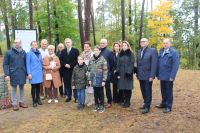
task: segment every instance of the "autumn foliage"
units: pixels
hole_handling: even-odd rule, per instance
[[[150,45],[152,45],[158,48],[159,50],[162,46],[162,42],[163,38],[170,37],[168,38],[172,37],[173,33],[173,31],[172,27],[171,27],[173,23],[173,19],[171,15],[170,16],[170,11],[172,8],[172,4],[173,4],[171,0],[160,0],[160,5],[158,5],[155,9],[150,12],[150,16],[148,20],[148,27],[150,32],[150,36],[149,41]]]

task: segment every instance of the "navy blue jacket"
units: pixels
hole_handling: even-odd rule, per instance
[[[10,76],[10,82],[12,86],[21,85],[25,84],[26,82],[26,74],[27,76],[26,69],[26,53],[23,49],[21,52],[19,52],[15,49],[13,48],[9,50],[8,50],[5,55],[4,58],[3,64],[3,68],[5,76]]]
[[[61,67],[59,70],[61,78],[62,76],[63,78],[63,74],[64,70],[63,69],[65,68]],[[56,55],[60,60],[61,54],[61,52],[59,51],[57,51]]]
[[[154,78],[156,77],[157,65],[158,55],[156,49],[148,47],[146,47],[143,52],[143,56],[141,57],[142,48],[138,50],[137,63],[137,76],[139,80],[149,80],[149,78]]]
[[[102,49],[101,50],[101,55],[106,59],[107,63],[108,72],[108,76],[107,80],[110,80],[110,75],[112,74],[110,74],[113,69],[114,60],[112,54],[112,53],[108,48],[104,48]]]
[[[179,59],[179,55],[175,49],[171,47],[170,47],[167,53],[164,54],[164,56],[163,56],[164,48],[161,49],[159,53],[158,60],[158,71],[157,76],[159,80],[163,80],[168,81],[171,79],[169,78],[175,79],[179,66],[180,61]]]

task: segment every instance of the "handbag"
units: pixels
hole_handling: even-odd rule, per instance
[[[87,86],[85,91],[87,92],[85,93],[92,93],[90,94],[94,93],[93,87],[91,86]]]
[[[46,73],[45,78],[46,76],[46,80],[52,80],[53,78],[52,79],[52,74],[50,73]]]

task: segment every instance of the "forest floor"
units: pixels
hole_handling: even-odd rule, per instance
[[[177,79],[174,84],[174,102],[173,109],[171,113],[165,114],[159,109],[155,108],[155,105],[159,104],[161,100],[161,96],[160,92],[159,81],[155,80],[153,87],[153,98],[152,105],[150,113],[143,115],[140,113],[139,108],[143,102],[138,82],[135,77],[134,85],[134,89],[132,95],[131,103],[131,107],[125,110],[115,103],[111,109],[106,109],[104,113],[97,113],[93,112],[93,107],[87,107],[82,111],[77,111],[75,102],[65,103],[65,98],[59,98],[59,104],[48,104],[46,99],[43,101],[43,105],[33,109],[32,105],[30,91],[30,85],[27,84],[25,88],[25,94],[26,102],[30,108],[26,109],[21,109],[15,112],[11,109],[3,110],[0,111],[0,133],[69,133],[136,133],[200,133],[200,71],[194,70],[179,70],[177,77]],[[2,66],[2,62],[2,58],[0,58],[0,66]],[[2,74],[2,67],[0,71]]]

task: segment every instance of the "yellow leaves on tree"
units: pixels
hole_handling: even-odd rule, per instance
[[[148,27],[150,32],[150,36],[149,41],[150,45],[154,45],[155,46],[159,49],[162,47],[162,43],[163,39],[167,37],[169,38],[173,35],[173,31],[172,27],[173,21],[172,17],[170,15],[170,11],[172,8],[172,1],[170,0],[160,0],[160,5],[157,6],[154,10],[150,12],[150,16],[148,20]]]

